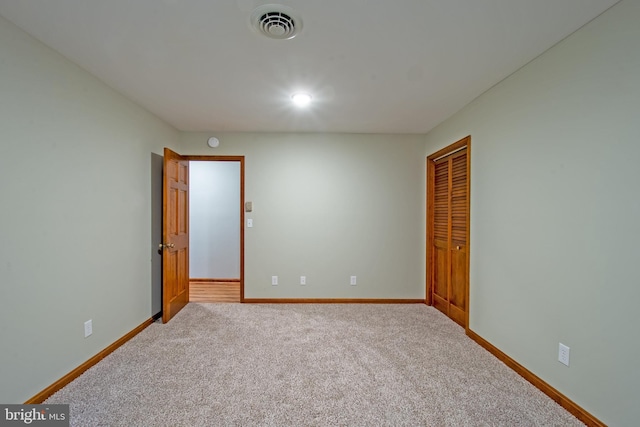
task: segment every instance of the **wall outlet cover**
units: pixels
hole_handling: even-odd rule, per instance
[[[567,366],[569,366],[570,352],[570,347],[567,346],[561,343],[559,343],[558,361],[562,363]]]

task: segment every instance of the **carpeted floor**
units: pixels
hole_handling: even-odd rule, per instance
[[[454,426],[582,426],[578,420],[464,335],[464,331],[434,309],[423,305],[261,304],[197,304],[191,303],[168,324],[154,324],[49,399],[45,403],[70,403],[72,426]]]

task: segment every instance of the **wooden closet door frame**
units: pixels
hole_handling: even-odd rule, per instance
[[[433,244],[434,246],[434,203],[435,181],[435,161],[441,158],[452,154],[466,148],[467,152],[467,215],[466,222],[467,256],[466,261],[467,265],[466,290],[466,312],[465,329],[469,330],[469,315],[470,307],[469,290],[470,286],[469,279],[470,239],[470,190],[471,176],[470,172],[471,160],[471,137],[470,135],[428,156],[426,160],[426,188],[427,192],[426,197],[426,234],[426,296],[425,301],[430,307],[433,303],[432,298],[432,293],[435,270]]]

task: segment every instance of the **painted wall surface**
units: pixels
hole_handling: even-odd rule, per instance
[[[240,279],[240,162],[218,161],[191,161],[189,165],[190,184],[189,219],[190,243],[189,252],[190,262],[189,269],[191,278],[223,278]]]
[[[245,201],[253,201],[253,212],[245,215],[254,220],[254,227],[245,229],[245,298],[424,298],[424,173],[423,136],[332,134],[216,134],[222,143],[218,149],[209,149],[205,142],[211,134],[184,133],[182,141],[184,154],[245,155]],[[355,274],[359,280],[356,286],[350,286],[348,278]],[[272,275],[279,275],[279,286],[271,286]],[[307,286],[301,286],[298,279],[302,275],[307,276]]]
[[[425,155],[468,135],[472,135],[471,204],[470,328],[604,422],[613,426],[635,426],[640,418],[640,371],[636,368],[640,355],[636,311],[640,296],[640,245],[640,200],[638,186],[640,182],[640,120],[640,0],[624,0],[470,104],[427,135]],[[571,362],[569,368],[557,362],[559,341],[571,347]]]
[[[151,274],[149,245],[151,240],[151,211],[150,152],[162,153],[162,146],[178,147],[179,133],[5,20],[0,18],[0,295],[0,403],[21,403],[47,387],[131,330],[151,316]],[[93,319],[93,335],[84,339],[83,322]]]

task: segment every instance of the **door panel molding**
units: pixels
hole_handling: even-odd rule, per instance
[[[161,245],[163,257],[163,268],[162,315],[163,323],[169,322],[189,301],[188,273],[189,269],[188,261],[189,241],[188,212],[189,180],[188,173],[189,164],[185,158],[171,150],[165,147],[164,152],[163,192],[163,241]]]

